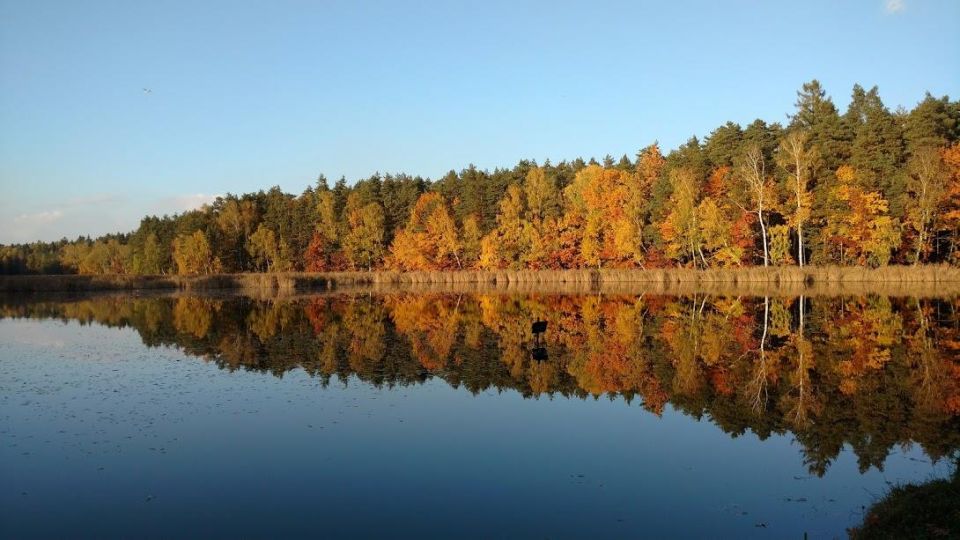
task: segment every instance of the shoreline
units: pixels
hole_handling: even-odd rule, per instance
[[[290,294],[340,290],[368,290],[385,291],[411,289],[428,292],[555,292],[666,293],[689,294],[695,293],[796,295],[801,294],[870,294],[945,296],[960,294],[960,268],[943,265],[890,266],[873,269],[858,267],[812,266],[802,267],[759,267],[702,270],[682,269],[523,270],[406,272],[387,271],[310,273],[252,273],[193,276],[167,275],[26,275],[0,276],[0,293],[11,294],[34,293],[78,293],[100,291],[229,291],[258,294]]]

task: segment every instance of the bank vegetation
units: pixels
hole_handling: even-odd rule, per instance
[[[34,275],[0,276],[0,292],[8,293],[165,290],[178,291],[235,291],[257,293],[299,293],[338,289],[405,289],[459,291],[559,292],[677,293],[710,292],[722,294],[859,294],[872,292],[890,295],[946,296],[960,294],[960,268],[948,265],[890,266],[877,268],[821,266],[694,270],[687,269],[520,270],[331,272],[246,273],[202,275]]]

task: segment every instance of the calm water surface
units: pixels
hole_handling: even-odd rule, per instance
[[[0,537],[149,537],[406,536],[459,537],[709,537],[834,538],[860,522],[863,509],[894,484],[947,476],[948,456],[960,449],[960,300],[869,297],[751,298],[590,295],[424,294],[395,293],[316,296],[289,300],[233,297],[105,297],[38,301],[6,297],[0,305]],[[547,322],[544,333],[531,332],[537,321]]]

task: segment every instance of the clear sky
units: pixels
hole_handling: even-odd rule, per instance
[[[566,2],[480,1],[473,2],[87,1],[0,0],[0,244],[132,230],[144,214],[174,213],[201,204],[217,194],[254,191],[276,185],[298,194],[322,172],[332,181],[344,174],[351,181],[378,172],[405,172],[434,178],[472,163],[482,168],[509,167],[524,157],[536,160],[630,154],[657,139],[668,150],[695,134],[701,137],[725,121],[785,121],[801,83],[818,77],[839,106],[845,109],[853,83],[878,86],[888,107],[912,107],[928,90],[935,95],[960,95],[960,2],[955,0]]]

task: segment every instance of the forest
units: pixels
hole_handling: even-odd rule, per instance
[[[960,264],[960,102],[928,94],[911,110],[888,110],[877,90],[854,86],[849,107],[842,114],[817,80],[803,84],[785,124],[756,120],[745,127],[729,121],[702,139],[695,137],[664,155],[656,141],[631,156],[539,163],[523,160],[511,169],[479,170],[473,165],[435,180],[404,174],[377,174],[350,184],[342,177],[331,186],[324,176],[298,196],[277,188],[243,195],[227,194],[200,209],[164,217],[144,216],[137,230],[100,237],[0,246],[0,274],[207,274],[249,272],[316,272],[346,270],[568,269],[573,268],[712,268],[799,265],[883,266],[890,264]]]

